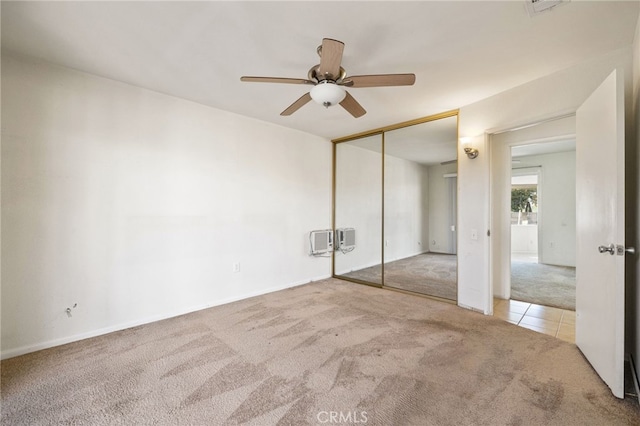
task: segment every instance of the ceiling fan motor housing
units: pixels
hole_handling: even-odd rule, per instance
[[[319,73],[320,64],[317,64],[310,69],[308,73],[308,79],[313,80],[319,82],[329,80],[334,82],[339,83],[346,77],[346,71],[341,66],[340,69],[339,75],[336,79],[335,77],[329,74],[324,76]]]

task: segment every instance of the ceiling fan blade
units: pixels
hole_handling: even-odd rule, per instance
[[[315,85],[316,83],[310,80],[305,79],[291,78],[266,77],[265,77],[243,76],[240,81],[247,82],[251,82],[274,83],[297,84],[308,84]]]
[[[344,48],[344,43],[336,40],[325,38],[322,43],[321,52],[321,59],[317,74],[320,79],[328,79],[335,80],[339,78],[341,62]]]
[[[373,75],[351,76],[345,78],[342,84],[348,87],[356,88],[369,87],[398,86],[407,86],[415,84],[415,74],[384,74],[382,75]]]
[[[312,99],[310,93],[306,93],[297,100],[286,109],[279,115],[284,116],[288,116],[290,115],[299,109],[307,103]]]
[[[346,91],[346,97],[340,103],[341,106],[350,113],[353,117],[358,118],[366,114],[366,110]]]

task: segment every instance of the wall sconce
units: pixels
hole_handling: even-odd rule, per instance
[[[473,159],[477,158],[479,153],[478,150],[470,146],[471,142],[471,138],[469,137],[464,137],[459,139],[463,147],[464,151],[469,159]]]

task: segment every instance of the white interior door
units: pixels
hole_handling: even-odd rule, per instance
[[[621,255],[617,252],[617,245],[624,245],[624,95],[622,74],[615,70],[591,95],[578,109],[576,115],[576,222],[577,230],[576,287],[576,344],[616,397],[624,398],[624,246]]]

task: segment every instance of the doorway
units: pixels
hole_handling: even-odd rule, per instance
[[[524,302],[567,310],[575,311],[576,272],[575,267],[576,246],[575,155],[575,138],[568,139],[511,146],[512,167],[511,172],[510,215],[510,242],[511,266],[510,279],[511,285],[510,298]]]
[[[524,327],[572,342],[575,338],[575,228],[576,215],[575,192],[575,118],[571,116],[491,136],[492,196],[496,203],[492,212],[492,273],[494,288],[494,315]]]
[[[625,253],[632,253],[632,248],[625,247],[625,171],[624,81],[621,69],[616,69],[596,88],[578,108],[575,114],[523,126],[489,135],[490,170],[491,224],[490,256],[491,260],[490,278],[493,294],[507,303],[511,295],[509,224],[510,159],[509,148],[529,139],[520,130],[545,128],[547,135],[538,135],[538,142],[561,139],[558,135],[574,135],[577,148],[575,167],[575,202],[579,209],[574,209],[576,221],[575,256],[579,282],[576,289],[575,343],[596,372],[611,389],[613,396],[624,398],[625,326]],[[543,258],[550,245],[548,241],[542,241],[539,257]],[[563,120],[573,130],[562,134],[556,130],[563,127]],[[545,224],[549,222],[545,203]],[[597,173],[605,169],[609,173]]]

